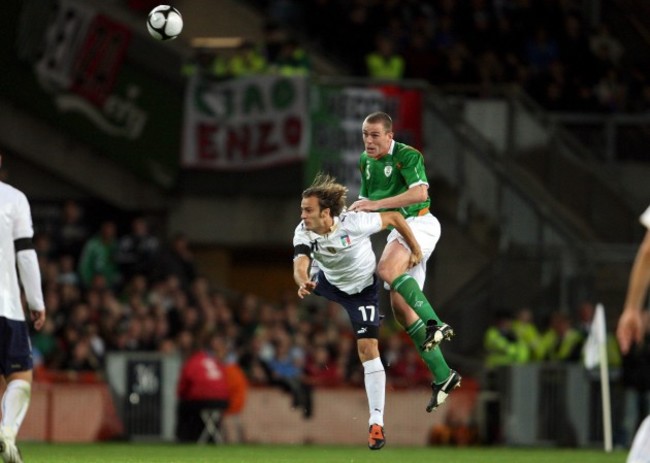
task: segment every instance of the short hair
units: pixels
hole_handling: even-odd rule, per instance
[[[387,132],[392,132],[393,128],[393,124],[392,119],[387,113],[378,111],[379,112],[374,112],[370,114],[365,118],[365,122],[372,123],[381,123]]]
[[[302,194],[302,198],[315,197],[318,199],[319,207],[323,209],[329,208],[332,217],[338,216],[342,213],[346,206],[348,188],[341,184],[337,183],[335,178],[327,174],[320,172],[316,176],[310,187],[304,190]]]

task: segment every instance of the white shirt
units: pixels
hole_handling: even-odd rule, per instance
[[[14,241],[21,238],[33,238],[33,230],[30,207],[26,196],[19,190],[0,181],[0,316],[15,320],[26,320],[22,306],[20,289],[16,267],[16,253],[14,247]],[[34,249],[20,251],[18,264],[25,288],[27,300],[32,310],[43,310],[44,306],[36,255]]]
[[[380,213],[352,212],[345,212],[339,217],[335,217],[331,232],[325,235],[320,235],[305,229],[303,221],[296,227],[293,242],[293,246],[304,245],[311,247],[313,257],[329,282],[347,294],[357,294],[372,283],[376,267],[376,258],[372,248],[372,244],[369,236],[382,230],[382,221]]]
[[[645,211],[640,217],[640,221],[644,226],[650,230],[650,207],[648,207]]]

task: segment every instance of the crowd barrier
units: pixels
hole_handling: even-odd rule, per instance
[[[437,440],[456,425],[477,431],[475,441],[509,445],[590,447],[602,442],[602,427],[599,382],[580,365],[532,364],[498,369],[491,378],[491,387],[480,389],[476,381],[465,377],[462,387],[454,392],[446,403],[433,413],[425,413],[424,408],[430,396],[430,389],[425,386],[403,389],[387,388],[385,418],[387,434],[394,445],[424,445]],[[174,441],[176,400],[175,395],[178,361],[149,354],[142,356],[129,354],[120,356],[107,373],[108,381],[60,380],[34,383],[30,409],[20,432],[20,440],[56,442],[88,442],[113,439]],[[318,388],[314,390],[312,418],[305,418],[301,410],[292,406],[292,396],[278,388],[253,386],[248,392],[245,405],[239,414],[226,416],[223,429],[226,442],[239,442],[293,444],[358,444],[367,438],[368,406],[364,387]]]

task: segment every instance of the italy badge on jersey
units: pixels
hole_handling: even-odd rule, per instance
[[[349,235],[345,235],[340,238],[342,246],[349,246],[351,243],[351,239],[350,241]]]

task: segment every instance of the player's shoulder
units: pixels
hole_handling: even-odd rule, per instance
[[[393,155],[396,156],[401,157],[414,156],[418,156],[422,157],[423,156],[422,152],[410,145],[395,141],[395,149]]]
[[[366,223],[372,216],[373,212],[353,211],[346,211],[340,214],[339,221],[340,227],[347,230],[357,228],[362,224]]]
[[[20,200],[26,200],[26,195],[20,190],[6,183],[0,181],[0,199],[4,202],[16,202]]]
[[[296,227],[294,231],[294,235],[306,234],[307,232],[307,230],[305,226],[304,221],[301,220],[299,224]]]

